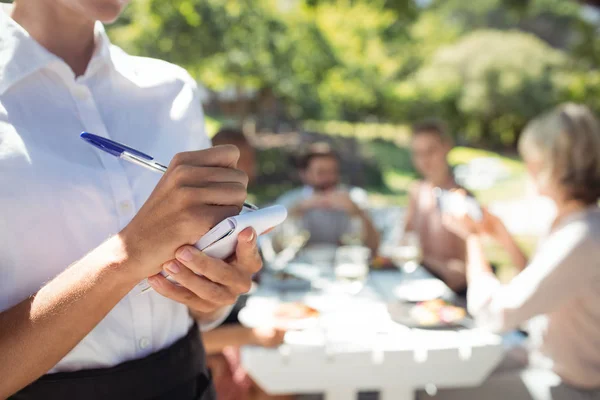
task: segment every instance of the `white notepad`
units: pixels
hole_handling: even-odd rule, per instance
[[[279,205],[275,205],[254,211],[247,211],[235,216],[227,218],[218,224],[203,236],[194,246],[211,257],[221,259],[225,259],[234,254],[237,244],[238,234],[248,227],[253,227],[257,234],[259,235],[280,224],[287,218],[287,211],[285,207]],[[152,289],[145,280],[142,284],[142,293]],[[174,282],[163,270],[162,274],[170,280]]]

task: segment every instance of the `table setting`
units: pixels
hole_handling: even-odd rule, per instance
[[[278,246],[274,238],[262,239],[261,248],[265,257],[265,268],[257,288],[248,298],[238,317],[241,324],[250,327],[275,327],[286,330],[284,344],[275,349],[247,346],[241,352],[243,366],[253,379],[270,394],[324,393],[326,400],[352,400],[361,391],[379,391],[381,400],[413,399],[416,390],[479,385],[503,358],[502,338],[476,328],[464,309],[464,303],[441,281],[435,278],[420,263],[420,248],[417,238],[409,238],[397,244],[382,245],[379,257],[372,257],[369,249],[351,240],[340,246],[323,245],[307,246],[308,238],[301,228],[289,225],[284,236],[285,246]]]

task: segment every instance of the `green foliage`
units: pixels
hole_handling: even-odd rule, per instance
[[[323,133],[329,135],[354,138],[360,141],[370,141],[380,139],[397,143],[407,144],[410,133],[410,128],[405,125],[384,124],[376,123],[352,123],[344,121],[337,121],[333,120],[327,121],[322,121],[308,120],[303,123],[303,128],[307,131]]]
[[[386,28],[394,22],[394,13],[385,9],[379,8],[368,2],[357,2],[351,5],[342,6],[340,2],[330,2],[318,6],[312,11],[316,25],[327,41],[337,61],[337,65],[330,69],[319,84],[318,95],[321,104],[325,105],[321,117],[332,119],[338,118],[354,120],[359,119],[361,111],[376,109],[380,92],[388,81],[394,77],[398,70],[398,62],[392,56],[383,38]]]
[[[574,1],[554,0],[479,0],[475,2],[467,2],[460,0],[435,0],[428,10],[455,24],[462,33],[467,33],[473,30],[482,29],[497,29],[506,30],[517,29],[534,34],[555,47],[565,47],[575,32],[574,29],[580,20],[581,6]]]
[[[392,54],[401,30],[396,26],[400,1],[394,2],[318,2],[309,7],[295,1],[289,8],[282,5],[283,1],[269,0],[247,0],[231,1],[209,0],[139,0],[131,4],[126,16],[131,23],[117,25],[110,31],[114,41],[134,53],[166,59],[184,66],[209,88],[217,90],[232,86],[238,88],[271,88],[277,96],[287,104],[290,115],[297,118],[347,118],[357,120],[365,110],[374,110],[378,108],[386,82],[395,76],[400,65]],[[389,33],[393,26],[395,45],[388,45]]]
[[[455,129],[462,129],[470,141],[484,140],[489,144],[513,144],[519,132],[527,121],[554,104],[559,100],[560,89],[554,79],[557,73],[564,71],[566,58],[564,54],[551,48],[532,35],[514,31],[509,32],[495,31],[476,31],[462,37],[456,44],[443,47],[408,80],[398,85],[397,95],[407,114],[414,118],[421,118],[430,113],[443,116]]]
[[[563,92],[562,96],[565,101],[572,101],[586,104],[594,110],[596,111],[597,115],[600,115],[600,70],[596,69],[592,70],[580,70],[565,74],[559,77]]]
[[[117,27],[112,33],[116,42],[137,53],[166,59],[186,67],[209,87],[219,89],[231,84],[246,87],[259,87],[274,80],[277,74],[275,58],[289,47],[291,39],[287,34],[289,27],[272,12],[267,1],[172,0],[167,2],[156,0],[140,0],[132,3],[128,11],[132,23],[125,26]]]
[[[554,0],[431,0],[427,2],[412,0],[170,0],[137,0],[131,3],[124,16],[108,31],[114,42],[135,54],[162,58],[184,66],[203,84],[213,90],[268,90],[275,94],[288,118],[308,121],[304,128],[366,139],[379,137],[394,141],[403,136],[397,129],[423,117],[436,116],[447,120],[460,140],[484,145],[513,146],[525,122],[541,111],[563,101],[585,102],[600,112],[600,54],[599,21],[584,13],[576,1]],[[376,125],[363,123],[374,119],[385,123]]]
[[[218,120],[210,116],[205,116],[205,127],[207,135],[212,138],[218,131],[221,127],[222,125],[221,121]]]

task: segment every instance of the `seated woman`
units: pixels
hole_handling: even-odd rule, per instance
[[[484,234],[494,238],[511,252],[518,252],[518,248],[502,223],[486,211],[482,223],[477,223],[465,216],[445,216],[447,226],[466,240],[467,250],[468,307],[480,325],[495,331],[507,331],[517,328],[534,317],[539,329],[530,329],[530,338],[539,344],[530,354],[528,367],[495,373],[479,388],[440,391],[434,398],[446,399],[600,399],[600,212],[598,205],[600,194],[600,124],[586,106],[568,104],[559,107],[530,123],[525,130],[519,144],[520,151],[539,192],[553,200],[558,212],[548,236],[542,241],[536,254],[527,266],[508,284],[502,285],[492,273],[484,254],[481,238]]]

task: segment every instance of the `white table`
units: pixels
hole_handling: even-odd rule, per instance
[[[410,329],[392,322],[385,303],[392,301],[394,288],[405,278],[399,272],[372,272],[367,286],[360,296],[352,297],[327,293],[305,292],[285,295],[285,301],[301,298],[309,304],[313,304],[323,312],[318,326],[309,329],[286,334],[285,344],[276,349],[246,347],[242,349],[242,364],[254,380],[269,394],[325,393],[326,400],[354,400],[359,391],[380,391],[380,400],[413,400],[416,389],[476,386],[482,382],[503,358],[503,351],[501,337],[478,330],[436,331]],[[262,303],[266,306],[281,301],[281,293],[263,287],[253,294],[247,304]],[[424,277],[423,272],[412,274],[412,279]]]

